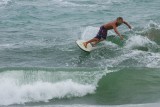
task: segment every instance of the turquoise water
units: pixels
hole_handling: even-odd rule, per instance
[[[160,32],[160,11],[159,0],[105,0],[0,0],[0,82],[0,106],[20,106],[29,107],[34,106],[39,107],[43,106],[48,107],[106,107],[110,106],[117,107],[131,107],[160,106],[160,88],[159,84],[160,80],[160,38],[159,40]],[[94,50],[90,53],[84,52],[78,48],[75,42],[78,39],[89,39],[95,36],[98,31],[100,26],[112,20],[121,15],[127,22],[131,24],[133,29],[129,30],[125,25],[118,28],[120,33],[125,36],[125,39],[121,42],[113,31],[108,31],[108,39],[98,45],[98,49]]]

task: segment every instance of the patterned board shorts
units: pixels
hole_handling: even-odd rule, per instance
[[[98,38],[99,40],[102,39],[106,39],[107,35],[107,29],[103,26],[101,26],[100,29],[95,38]]]

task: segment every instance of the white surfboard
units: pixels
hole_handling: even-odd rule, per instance
[[[77,40],[76,42],[80,49],[84,50],[83,51],[90,52],[94,49],[96,48],[94,47],[89,43],[87,44],[87,48],[82,44],[87,41],[83,40]]]

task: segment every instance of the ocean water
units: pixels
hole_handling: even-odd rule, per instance
[[[0,107],[34,107],[115,107],[160,107],[160,102],[160,36],[160,0],[0,0]],[[84,52],[78,48],[75,42],[78,39],[89,39],[95,36],[98,31],[100,26],[110,21],[114,20],[121,15],[134,29],[130,30],[124,25],[118,28],[119,32],[125,36],[124,40],[120,41],[113,30],[109,31],[107,40],[99,44],[97,49],[89,53]]]

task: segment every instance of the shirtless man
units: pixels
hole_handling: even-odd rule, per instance
[[[99,31],[97,35],[95,35],[97,36],[92,39],[88,41],[83,43],[83,44],[87,49],[87,44],[90,43],[92,43],[93,41],[94,45],[95,45],[100,42],[106,39],[107,35],[107,31],[113,29],[114,29],[114,30],[118,36],[119,36],[121,40],[123,40],[123,36],[118,32],[117,27],[121,25],[122,23],[126,24],[131,30],[131,26],[125,21],[124,21],[122,17],[118,17],[115,21],[110,22],[101,26]]]

